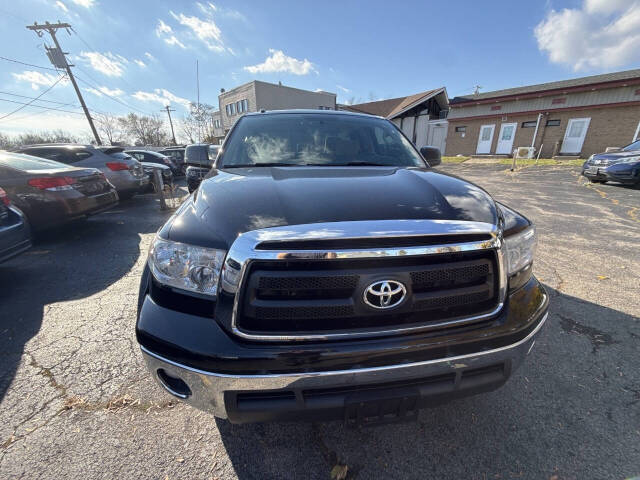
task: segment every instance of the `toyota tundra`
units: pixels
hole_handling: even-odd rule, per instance
[[[388,119],[339,111],[294,110],[248,114],[236,121],[205,180],[155,235],[141,281],[136,332],[147,366],[160,385],[173,396],[233,423],[337,418],[356,425],[415,418],[419,409],[469,395],[490,391],[502,386],[532,349],[547,316],[548,295],[532,273],[536,229],[526,217],[496,201],[480,187],[432,168],[440,162],[440,153],[430,146],[418,150]]]

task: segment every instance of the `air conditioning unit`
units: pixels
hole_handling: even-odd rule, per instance
[[[519,159],[530,159],[534,157],[535,153],[535,148],[533,147],[518,147],[514,150],[513,154],[514,158]]]

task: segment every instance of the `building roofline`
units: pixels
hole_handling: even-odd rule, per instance
[[[543,96],[550,96],[566,92],[575,92],[629,85],[640,84],[640,69],[636,69],[608,74],[581,77],[560,81],[511,88],[482,93],[476,96],[470,95],[451,98],[450,104],[452,108],[467,106],[471,104],[481,104]],[[573,83],[589,79],[594,80],[575,84]]]
[[[311,93],[324,95],[328,95],[332,96],[337,97],[337,94],[332,92],[322,91],[317,92],[315,91],[303,89],[282,84],[273,83],[257,80],[253,80],[237,86],[231,89],[220,93],[219,96],[222,96],[248,86],[252,84],[260,84],[267,85],[273,87],[285,88],[287,89],[294,90],[306,93]]]

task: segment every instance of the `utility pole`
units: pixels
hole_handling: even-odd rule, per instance
[[[97,145],[102,145],[101,141],[88,109],[81,94],[80,90],[76,82],[69,64],[66,59],[66,53],[62,51],[59,43],[56,37],[56,31],[59,29],[66,29],[68,33],[71,25],[67,23],[59,23],[52,24],[46,21],[44,25],[40,25],[34,22],[34,25],[29,25],[25,27],[30,30],[35,31],[38,37],[42,37],[45,31],[49,33],[55,45],[55,49],[47,47],[47,54],[54,67],[66,70],[68,76],[75,90],[81,105],[96,141]]]
[[[171,111],[175,111],[175,109],[171,109],[169,105],[167,105],[164,110],[167,112],[170,124],[172,134],[173,144],[176,145],[177,145],[176,139],[175,137],[174,128],[172,123],[172,119],[170,113]]]
[[[200,118],[201,114],[200,107],[199,84],[199,63],[197,59],[196,62],[196,75],[197,99],[197,103],[198,121],[197,119],[198,127],[198,143],[200,143],[201,139],[201,123]]]

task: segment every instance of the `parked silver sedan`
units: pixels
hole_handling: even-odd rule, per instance
[[[72,166],[85,168],[89,167],[99,169],[116,189],[120,199],[126,199],[146,190],[149,181],[138,161],[125,153],[121,147],[95,147],[91,145],[59,144],[41,144],[21,147],[18,152],[52,160]]]

